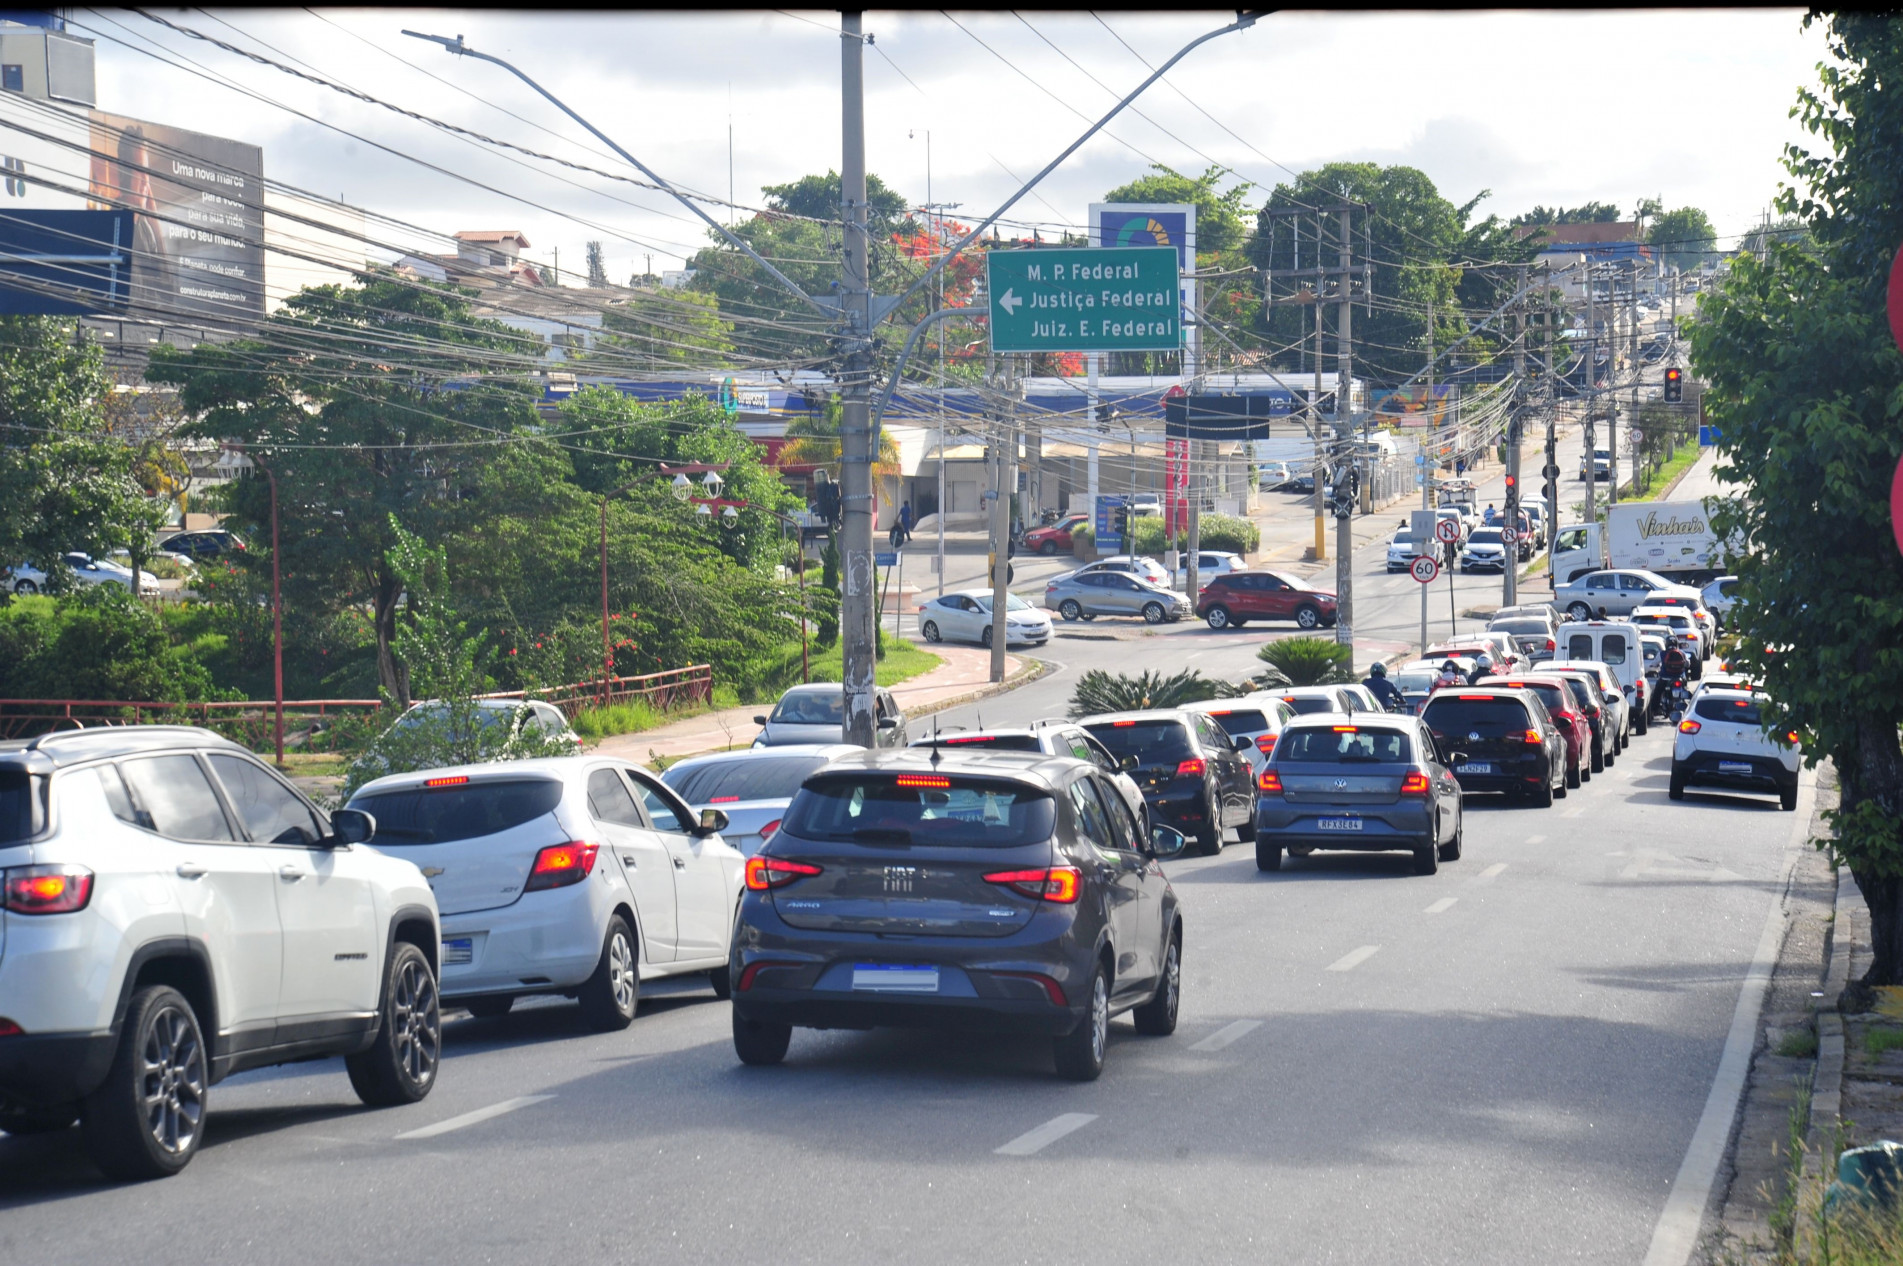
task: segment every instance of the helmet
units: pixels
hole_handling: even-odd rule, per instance
[[[1459,672],[1457,663],[1451,659],[1447,659],[1442,666],[1442,671],[1447,672]]]
[[[1370,672],[1371,676],[1378,678],[1382,678],[1386,676],[1386,667],[1384,663],[1377,662],[1371,666]]]
[[[1490,667],[1492,663],[1491,656],[1483,652],[1476,657],[1475,663],[1477,667]]]

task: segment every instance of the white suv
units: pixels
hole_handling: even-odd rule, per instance
[[[644,768],[607,757],[579,756],[501,762],[387,776],[363,786],[349,804],[377,819],[381,846],[420,865],[443,912],[443,995],[481,1018],[504,1015],[519,995],[562,994],[579,1000],[585,1021],[600,1032],[624,1028],[635,1018],[641,979],[706,972],[718,997],[727,997],[730,938],[743,888],[745,856],[719,835],[730,823],[720,808],[695,812],[670,788]]]
[[[1681,800],[1688,784],[1776,792],[1785,811],[1796,809],[1800,757],[1794,732],[1786,734],[1784,743],[1775,740],[1764,732],[1762,713],[1767,696],[1744,689],[1707,688],[1698,692],[1686,717],[1679,723],[1673,754],[1668,793],[1671,800]]]
[[[234,1071],[343,1054],[354,1090],[369,1105],[420,1101],[434,1085],[440,1054],[437,909],[431,892],[414,865],[365,847],[375,820],[345,809],[327,817],[244,748],[195,727],[137,726],[67,732],[0,744],[0,867],[5,913],[0,918],[0,1128],[15,1134],[63,1129],[80,1120],[88,1152],[107,1175],[130,1179],[168,1176],[186,1166],[200,1143],[209,1087]]]

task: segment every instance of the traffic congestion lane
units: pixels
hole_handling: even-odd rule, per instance
[[[572,1004],[536,1005],[501,1021],[452,1020],[439,1092],[413,1110],[363,1111],[331,1064],[240,1076],[217,1088],[207,1148],[183,1176],[147,1187],[101,1188],[86,1170],[74,1135],[0,1141],[5,1237],[21,1261],[196,1261],[227,1256],[386,1261],[397,1243],[418,1257],[593,1262],[659,1253],[685,1260],[939,1261],[1005,1252],[1038,1260],[1090,1251],[1115,1262],[1189,1251],[1207,1257],[1426,1261],[1637,1260],[1710,1086],[1743,971],[1792,840],[1792,817],[1747,796],[1664,800],[1667,743],[1648,735],[1611,771],[1547,812],[1472,802],[1464,859],[1417,878],[1401,856],[1320,855],[1261,876],[1246,848],[1170,864],[1189,932],[1182,1025],[1172,1039],[1143,1038],[1119,1021],[1103,1081],[1083,1086],[1056,1081],[1042,1041],[903,1033],[798,1033],[785,1067],[741,1069],[727,1041],[727,1009],[702,989],[651,990],[636,1025],[621,1035],[587,1035]]]

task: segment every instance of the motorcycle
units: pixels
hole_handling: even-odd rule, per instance
[[[1675,727],[1683,718],[1689,703],[1690,694],[1681,680],[1674,683],[1671,690],[1671,704],[1670,721]]]

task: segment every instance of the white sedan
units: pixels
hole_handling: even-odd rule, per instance
[[[1205,550],[1197,552],[1198,574],[1199,584],[1207,584],[1209,580],[1216,576],[1249,569],[1247,563],[1240,554]],[[1186,550],[1181,556],[1182,561],[1176,574],[1175,583],[1178,587],[1186,587],[1188,582],[1188,555]]]
[[[130,569],[108,560],[96,559],[82,552],[69,552],[62,556],[65,564],[71,568],[78,583],[88,586],[115,582],[130,591],[133,582]],[[48,586],[47,574],[29,564],[21,563],[8,569],[8,582],[15,593],[30,594],[39,592]],[[157,579],[147,571],[140,574],[139,592],[143,595],[158,594]]]
[[[927,642],[970,641],[989,647],[992,640],[992,592],[982,588],[948,593],[922,605],[919,610],[920,633]],[[1014,594],[1007,594],[1006,645],[1042,645],[1052,636],[1050,617]]]

